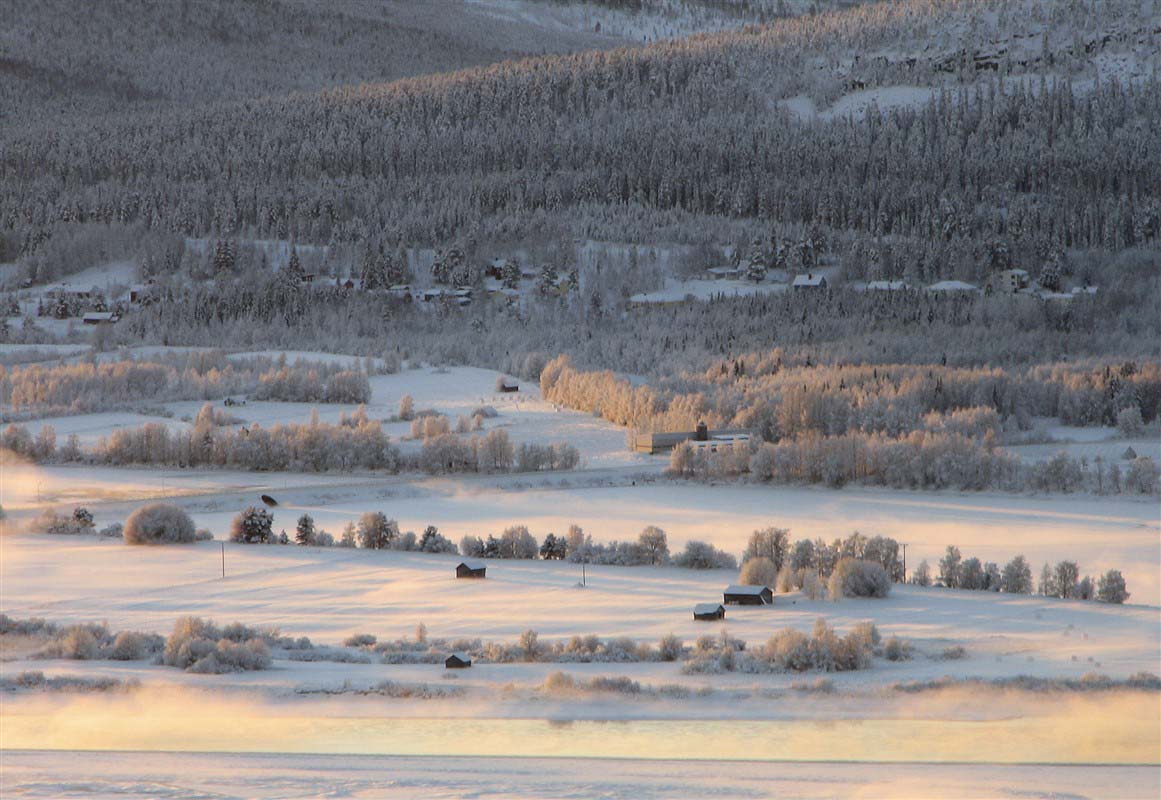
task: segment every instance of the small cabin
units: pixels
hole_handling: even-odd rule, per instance
[[[470,668],[472,665],[472,660],[468,655],[457,653],[453,653],[445,659],[445,669],[459,669]]]
[[[519,384],[515,382],[504,379],[502,379],[497,382],[496,388],[497,392],[504,393],[514,393],[519,392]]]
[[[725,619],[725,609],[721,604],[715,603],[701,603],[695,605],[693,611],[693,619],[696,621],[715,621]]]
[[[729,585],[724,592],[724,603],[740,605],[773,605],[773,593],[769,587],[761,585]]]
[[[486,563],[476,560],[464,560],[459,563],[456,568],[456,575],[457,579],[470,578],[475,578],[482,579],[486,577]]]

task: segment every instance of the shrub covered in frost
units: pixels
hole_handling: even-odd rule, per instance
[[[779,632],[768,641],[762,651],[762,656],[769,662],[782,669],[793,671],[817,670],[830,672],[862,669],[869,665],[872,652],[871,644],[877,634],[873,627],[861,626],[844,637],[840,637],[821,618],[816,621],[812,634],[808,635],[795,629],[787,629]]]
[[[908,643],[896,637],[892,637],[885,642],[883,649],[883,653],[884,657],[891,661],[902,661],[911,659],[911,649]]]
[[[739,577],[739,583],[746,585],[758,585],[770,587],[777,587],[779,591],[790,591],[790,589],[785,589],[780,585],[779,572],[773,561],[763,556],[749,558],[742,566]]]
[[[165,638],[156,634],[150,634],[133,631],[123,631],[116,636],[108,654],[109,659],[126,661],[135,660],[144,660],[164,651]]]
[[[194,524],[188,513],[175,505],[164,503],[155,503],[140,507],[131,513],[125,523],[123,535],[126,544],[160,544],[189,543],[195,541],[196,533]]]
[[[842,597],[860,597],[885,598],[890,594],[892,582],[886,570],[879,563],[848,558],[844,558],[839,561],[831,575],[828,585],[830,596],[836,600]]]
[[[176,622],[172,632],[166,641],[162,658],[164,664],[181,668],[191,672],[216,674],[228,672],[268,669],[272,661],[266,642],[258,632],[236,623],[220,631],[212,621],[194,617],[183,617]]]

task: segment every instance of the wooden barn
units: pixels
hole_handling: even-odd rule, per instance
[[[749,605],[773,605],[773,592],[769,587],[760,585],[729,585],[724,592],[724,604]]]
[[[457,579],[466,578],[477,578],[482,579],[486,577],[486,564],[478,560],[464,560],[459,563],[456,568],[456,575]]]
[[[445,659],[445,669],[462,669],[472,667],[472,661],[470,657],[464,654],[457,653],[453,653]]]
[[[725,609],[721,604],[715,603],[699,603],[694,606],[693,613],[693,619],[696,621],[715,621],[725,619]]]

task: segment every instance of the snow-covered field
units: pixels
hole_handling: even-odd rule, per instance
[[[756,527],[787,526],[793,539],[883,534],[907,544],[907,566],[936,562],[947,545],[999,564],[1022,552],[1037,571],[1042,562],[1075,559],[1084,575],[1121,568],[1132,593],[1129,606],[897,586],[888,600],[811,601],[799,593],[779,594],[772,608],[730,608],[724,623],[694,623],[692,605],[718,599],[736,571],[589,566],[558,562],[492,561],[485,581],[456,581],[456,557],[398,552],[208,542],[179,547],[129,548],[118,540],[11,533],[0,538],[0,611],[16,618],[38,617],[165,634],[185,614],[267,627],[332,648],[357,632],[388,640],[410,637],[421,622],[432,639],[476,638],[509,644],[530,628],[549,644],[588,634],[654,644],[671,632],[688,644],[722,630],[756,648],[784,627],[808,631],[821,616],[841,634],[864,620],[912,645],[912,659],[826,676],[830,683],[814,688],[818,674],[683,673],[680,662],[580,663],[480,663],[452,678],[439,664],[299,662],[278,654],[270,671],[198,676],[147,662],[32,660],[28,643],[0,641],[0,679],[35,669],[48,675],[140,681],[141,689],[109,694],[6,692],[0,723],[2,796],[295,797],[331,796],[740,797],[987,797],[998,796],[1155,797],[1161,789],[1161,704],[1156,691],[1036,692],[993,684],[1016,676],[1077,680],[1093,672],[1119,680],[1157,670],[1161,643],[1161,524],[1154,499],[696,484],[664,479],[666,459],[627,452],[623,431],[603,420],[552,406],[527,382],[518,394],[495,394],[495,371],[425,368],[372,377],[368,417],[391,420],[403,394],[454,419],[486,404],[500,412],[485,427],[505,427],[515,442],[570,442],[582,452],[581,469],[563,473],[450,476],[270,473],[67,465],[2,467],[0,500],[15,528],[42,507],[89,506],[99,526],[121,521],[146,499],[169,498],[223,540],[233,516],[264,493],[275,495],[274,528],[291,531],[302,512],[334,534],[364,512],[380,510],[410,531],[433,524],[453,540],[525,523],[538,538],[577,522],[598,541],[634,539],[647,524],[665,528],[673,552],[696,538],[738,554]],[[42,421],[89,444],[119,426],[155,420],[182,427],[201,402],[164,403],[171,418],[111,411]],[[1107,429],[1044,427],[1054,444],[1013,447],[1024,458],[1042,458],[1061,448],[1148,449],[1152,441],[1123,440]],[[254,401],[228,409],[247,425],[308,421],[313,405]],[[636,681],[641,691],[555,690],[547,684],[556,670],[583,681],[602,677]],[[383,682],[452,691],[435,699],[361,694]],[[946,678],[951,686],[913,694],[897,684]],[[320,419],[333,422],[356,406],[319,405]],[[408,448],[409,423],[386,422],[386,431]]]
[[[416,412],[431,409],[450,416],[452,427],[459,416],[471,417],[476,409],[490,405],[499,415],[485,420],[484,429],[504,428],[515,444],[568,442],[579,450],[584,468],[598,468],[656,464],[665,461],[633,453],[627,449],[624,430],[608,422],[543,401],[536,382],[520,382],[519,393],[496,393],[497,371],[468,367],[434,368],[426,367],[370,377],[372,396],[364,409],[371,420],[395,420],[402,396],[412,395]],[[116,428],[139,426],[147,422],[161,423],[175,429],[187,429],[204,401],[193,400],[158,404],[173,416],[165,417],[128,411],[62,416],[27,421],[26,425],[34,435],[44,425],[53,425],[60,443],[75,432],[83,446],[90,446]],[[337,423],[342,415],[352,415],[359,406],[352,404],[323,404],[253,401],[226,409],[231,415],[241,420],[237,425],[270,427],[280,423],[307,423],[316,409],[321,422]],[[411,422],[387,422],[382,429],[405,449],[418,449],[420,442],[410,440]],[[290,365],[297,360],[334,362],[350,367],[363,360],[348,356],[291,352],[285,354]],[[260,355],[275,357],[284,353],[232,353],[232,359]],[[149,353],[134,353],[143,358]]]

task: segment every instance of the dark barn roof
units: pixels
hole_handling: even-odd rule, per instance
[[[729,603],[752,604],[773,604],[773,594],[771,588],[761,585],[729,585],[724,592],[724,602]]]
[[[471,657],[465,654],[457,653],[453,653],[445,659],[445,668],[450,669],[464,668],[471,667],[472,663]]]
[[[694,606],[693,613],[695,620],[710,620],[723,619],[725,616],[725,609],[720,603],[699,603]]]

